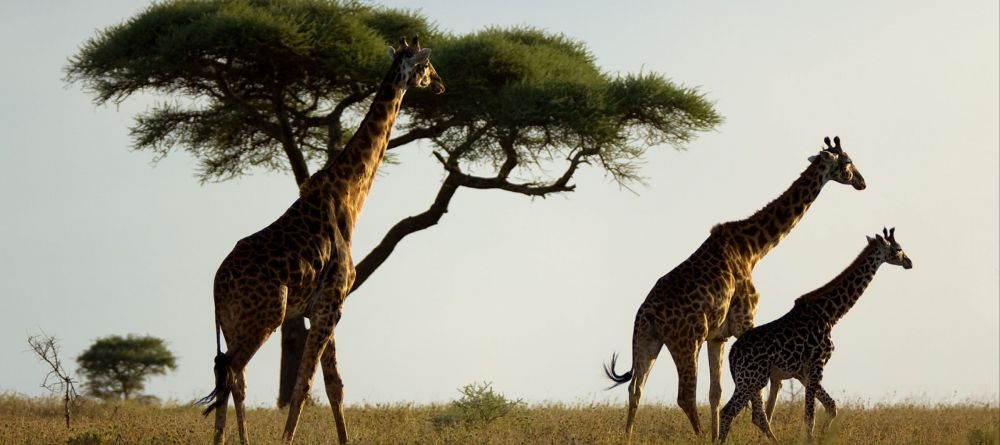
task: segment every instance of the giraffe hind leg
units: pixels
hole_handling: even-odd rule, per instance
[[[265,342],[273,331],[281,324],[284,314],[287,292],[287,288],[280,285],[265,285],[260,287],[260,294],[256,295],[256,301],[270,303],[263,306],[246,306],[244,298],[220,298],[217,293],[216,303],[221,329],[225,336],[228,351],[224,355],[226,374],[224,389],[225,398],[217,408],[216,429],[217,443],[222,444],[226,419],[225,413],[229,395],[233,396],[241,444],[249,444],[244,403],[246,392],[245,368],[251,359]],[[219,377],[218,364],[219,358],[217,356],[217,381]]]
[[[703,339],[699,338],[693,341],[688,341],[683,344],[667,345],[670,351],[678,372],[678,389],[677,402],[688,418],[695,433],[700,435],[702,431],[696,407],[697,373],[697,358]]]
[[[731,429],[732,423],[739,414],[745,407],[749,399],[749,392],[743,388],[737,387],[733,395],[729,401],[721,411],[720,416],[720,421],[719,442],[724,443]]]
[[[245,403],[246,392],[245,367],[234,375],[233,396],[237,421],[239,435],[241,444],[249,444],[249,440],[245,415]]]
[[[249,438],[245,413],[246,380],[245,373],[246,366],[253,356],[266,341],[271,330],[261,329],[252,336],[243,337],[243,341],[230,342],[231,348],[228,354],[232,356],[230,368],[232,383],[231,391],[233,396],[240,439],[241,444],[245,445],[249,444]]]
[[[220,351],[215,358],[214,372],[215,376],[215,386],[212,392],[205,397],[195,402],[195,405],[209,405],[203,412],[203,416],[208,416],[213,410],[216,412],[215,429],[213,443],[217,445],[222,445],[224,442],[224,435],[227,411],[227,407],[232,387],[232,383],[229,357]]]
[[[637,330],[636,338],[633,339],[633,363],[631,381],[629,385],[629,398],[625,431],[626,435],[626,441],[630,442],[632,437],[637,410],[641,399],[644,386],[648,378],[651,369],[663,345],[660,340],[650,335],[640,335],[641,330]]]
[[[763,402],[760,392],[760,388],[750,392],[750,398],[753,414],[753,423],[760,428],[763,433],[772,441],[775,441],[776,439],[772,432],[766,415],[764,411]]]
[[[313,377],[320,359],[328,345],[332,340],[333,330],[336,323],[333,311],[328,311],[313,316],[302,359],[298,372],[295,386],[293,390],[289,412],[283,435],[283,439],[289,442],[293,440],[301,412],[306,399],[309,396]]]
[[[770,380],[769,392],[766,404],[765,414],[769,422],[771,422],[773,418],[773,414],[776,405],[779,392],[782,387],[782,379],[773,376]]]

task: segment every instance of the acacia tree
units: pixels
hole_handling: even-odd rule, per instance
[[[77,358],[80,369],[87,380],[86,385],[90,393],[98,397],[107,398],[120,396],[126,400],[139,391],[144,389],[145,380],[151,376],[164,374],[169,370],[176,369],[176,360],[172,353],[167,349],[163,340],[155,337],[147,336],[137,336],[131,334],[126,337],[114,335],[99,339],[89,348]]]
[[[440,96],[414,91],[404,100],[398,135],[389,141],[390,154],[419,140],[431,145],[445,175],[427,210],[403,219],[389,229],[375,248],[358,262],[354,290],[364,283],[406,236],[435,225],[448,210],[451,199],[459,188],[503,190],[533,197],[573,191],[572,177],[583,164],[600,168],[622,186],[640,180],[638,168],[647,149],[665,144],[680,148],[699,132],[710,130],[722,121],[709,102],[696,89],[677,85],[658,73],[614,75],[601,71],[583,42],[532,28],[490,28],[463,36],[441,31],[416,12],[325,0],[279,1],[275,0],[177,1],[158,3],[124,22],[105,29],[86,42],[66,67],[67,81],[82,83],[99,104],[118,103],[139,92],[156,92],[168,99],[137,117],[131,131],[137,150],[150,151],[158,159],[181,147],[198,160],[200,181],[224,181],[260,168],[289,172],[300,185],[314,168],[334,160],[361,116],[387,65],[385,46],[405,35],[419,35],[434,52],[432,58],[448,89]],[[278,406],[288,403],[306,333],[302,318],[286,321],[282,328],[282,372]]]

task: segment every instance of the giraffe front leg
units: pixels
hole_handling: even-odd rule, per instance
[[[339,444],[347,444],[348,438],[343,408],[343,391],[344,385],[337,366],[335,339],[335,334],[330,337],[329,342],[324,350],[321,360],[326,390],[331,405],[336,425]]]
[[[710,403],[710,434],[713,441],[719,437],[720,431],[719,427],[720,405],[722,393],[721,381],[722,359],[725,347],[725,340],[709,340],[707,353],[708,352],[710,379],[709,399]]]
[[[332,310],[327,310],[310,318],[311,323],[302,360],[300,364],[295,386],[293,390],[289,413],[283,435],[283,439],[289,442],[293,440],[301,412],[306,399],[310,395],[311,382],[321,355],[331,339],[333,328],[335,321]]]
[[[817,383],[816,397],[824,407],[828,417],[823,426],[823,430],[825,431],[837,416],[837,408],[836,403],[823,387]]]
[[[805,433],[806,433],[807,440],[812,440],[812,434],[814,427],[815,394],[815,388],[811,385],[806,387],[805,391],[804,400],[805,405],[804,414]]]

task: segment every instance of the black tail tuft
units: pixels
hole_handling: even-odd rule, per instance
[[[611,380],[616,383],[605,389],[609,390],[620,385],[631,381],[634,372],[631,369],[622,375],[618,375],[614,370],[617,359],[617,353],[613,353],[612,360],[611,358],[610,366],[606,364],[604,367],[605,375]]]
[[[228,356],[220,351],[215,358],[215,364],[214,368],[215,378],[215,387],[211,393],[205,397],[194,403],[197,405],[209,405],[203,412],[203,416],[207,416],[214,410],[218,408],[225,409],[224,405],[228,403],[228,399],[232,388],[232,384],[230,368],[230,360]]]

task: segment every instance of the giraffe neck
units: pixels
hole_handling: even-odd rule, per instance
[[[810,307],[810,312],[822,318],[829,326],[833,325],[847,313],[859,299],[873,278],[882,263],[877,254],[877,247],[870,243],[849,266],[840,274],[824,286],[797,299],[795,305],[797,306],[804,305]]]
[[[378,88],[368,112],[354,134],[341,151],[303,187],[303,195],[308,191],[315,191],[321,194],[338,198],[337,218],[343,236],[349,241],[357,220],[371,187],[375,176],[384,156],[392,128],[398,114],[405,89],[397,86],[403,84],[399,80],[399,61],[397,60]]]
[[[759,260],[778,244],[795,226],[818,196],[823,187],[829,178],[827,173],[818,162],[813,162],[792,184],[784,193],[749,218],[734,223],[736,236],[749,251],[754,261]]]

